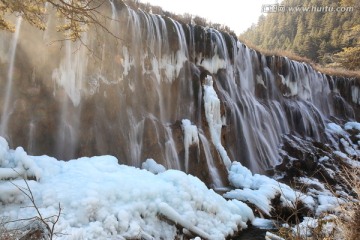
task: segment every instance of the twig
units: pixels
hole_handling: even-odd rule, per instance
[[[21,192],[31,201],[32,205],[33,206],[26,206],[28,207],[32,207],[36,210],[37,214],[37,216],[29,218],[25,218],[14,220],[6,221],[5,224],[24,221],[32,222],[30,223],[26,225],[25,226],[25,227],[29,226],[33,222],[38,221],[42,223],[48,232],[49,236],[49,239],[52,240],[54,235],[56,235],[55,231],[55,227],[59,220],[62,212],[62,209],[60,203],[58,205],[58,211],[56,215],[54,215],[47,217],[43,217],[37,205],[32,191],[26,179],[22,178],[25,183],[26,187],[23,187],[16,184],[11,181],[9,182],[13,185]],[[17,173],[18,173],[21,178],[21,176],[14,168],[13,170]],[[52,221],[51,218],[56,218]]]

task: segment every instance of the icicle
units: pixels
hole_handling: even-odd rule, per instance
[[[188,172],[189,168],[189,148],[192,144],[196,144],[199,145],[199,143],[198,130],[196,126],[191,124],[190,120],[186,119],[185,119],[183,120],[182,121],[182,128],[184,133],[184,137],[185,157],[185,171]]]
[[[205,80],[205,84],[203,85],[204,93],[204,101],[205,113],[207,121],[209,126],[211,137],[213,143],[220,155],[226,167],[229,169],[231,165],[231,161],[227,154],[227,153],[221,142],[221,136],[222,120],[220,112],[220,101],[213,87],[213,81],[211,76],[207,76]]]

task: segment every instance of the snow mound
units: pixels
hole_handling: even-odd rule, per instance
[[[335,139],[334,141],[333,139],[333,145],[340,149],[343,149],[344,152],[350,156],[354,158],[355,158],[360,155],[360,151],[359,147],[360,145],[360,141],[354,141],[350,138],[350,132],[355,132],[360,133],[360,123],[356,122],[347,122],[344,126],[344,128],[334,123],[328,123],[327,126],[327,131],[333,134],[335,134],[342,137],[340,140],[340,146]],[[360,134],[359,134],[355,137],[359,140],[360,140]]]
[[[157,162],[153,159],[147,159],[146,161],[142,163],[142,169],[148,170],[148,171],[153,173],[156,174],[161,173],[166,171],[166,169],[163,165],[156,163]]]
[[[360,123],[358,122],[348,122],[344,125],[344,129],[347,130],[358,130],[356,131],[360,132]]]
[[[252,211],[247,205],[236,200],[227,200],[206,187],[198,178],[176,170],[164,170],[152,160],[145,161],[145,168],[155,170],[158,174],[136,168],[118,164],[118,160],[111,156],[104,156],[78,159],[65,162],[46,156],[28,156],[22,148],[10,150],[5,140],[0,137],[0,169],[4,172],[1,177],[0,185],[2,210],[0,216],[13,220],[38,216],[33,208],[20,208],[30,205],[29,200],[13,185],[6,178],[11,177],[16,185],[23,187],[25,182],[16,174],[10,174],[12,168],[16,168],[23,176],[34,175],[37,180],[27,180],[39,209],[44,217],[56,215],[59,202],[63,212],[54,231],[64,235],[59,235],[58,239],[163,239],[175,239],[178,225],[203,238],[210,239],[223,239],[234,232],[246,227],[246,222],[254,218]]]
[[[277,195],[280,195],[280,200],[283,206],[287,207],[291,207],[295,206],[295,203],[299,201],[303,202],[308,208],[313,210],[315,206],[315,202],[313,198],[294,190],[287,185],[279,182],[266,176],[257,174],[252,175],[251,171],[237,162],[233,162],[230,169],[229,176],[230,184],[237,188],[224,194],[224,197],[233,199],[237,199],[241,201],[247,201],[257,206],[261,211],[269,216],[272,209],[271,202]]]
[[[327,126],[327,130],[328,130],[333,133],[340,135],[347,135],[347,134],[342,128],[342,127],[335,123],[328,123]]]
[[[42,170],[39,168],[37,166],[34,162],[29,159],[26,153],[22,147],[19,147],[14,150],[10,150],[7,142],[4,138],[0,137],[0,180],[6,180],[18,178],[20,176],[27,178],[35,178],[39,180],[42,174]]]

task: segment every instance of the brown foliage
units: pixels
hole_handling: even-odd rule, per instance
[[[91,25],[99,26],[110,33],[103,21],[110,17],[108,17],[102,14],[99,8],[107,1],[103,0],[73,0],[69,1],[63,0],[14,0],[10,1],[6,0],[0,0],[0,29],[14,31],[14,24],[8,20],[9,16],[15,15],[16,16],[20,16],[26,21],[40,30],[45,30],[46,26],[46,19],[47,15],[50,11],[55,10],[57,14],[60,23],[57,27],[57,31],[62,32],[65,34],[66,39],[77,40],[81,38],[81,33],[87,30],[88,26]]]

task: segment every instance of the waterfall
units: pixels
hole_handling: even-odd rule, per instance
[[[8,67],[5,95],[1,120],[0,125],[0,136],[8,137],[7,132],[8,122],[11,114],[10,103],[12,95],[13,82],[13,78],[15,59],[20,30],[22,19],[22,17],[18,17],[16,21],[15,32],[13,37],[11,46],[9,52],[10,57],[9,58],[9,69]]]
[[[116,156],[121,163],[139,167],[147,159],[153,159],[168,168],[175,168],[197,176],[209,185],[222,186],[226,185],[226,173],[232,161],[238,161],[255,173],[262,173],[282,161],[279,150],[285,135],[290,134],[324,142],[331,141],[324,131],[326,123],[333,118],[341,120],[359,118],[360,88],[357,80],[332,77],[316,71],[310,65],[281,57],[263,55],[239,42],[235,36],[209,28],[183,23],[167,17],[151,14],[119,4],[117,0],[111,0],[101,8],[110,20],[104,23],[118,38],[91,28],[83,36],[83,45],[79,42],[65,42],[61,45],[47,46],[48,50],[37,53],[49,61],[39,62],[34,61],[37,57],[28,49],[46,45],[40,40],[31,46],[18,40],[19,34],[25,39],[31,35],[43,37],[39,32],[20,31],[21,17],[17,21],[16,31],[11,42],[7,78],[2,80],[6,92],[0,98],[2,109],[0,134],[12,139],[9,144],[27,146],[30,154],[47,154],[66,160],[76,157],[107,154]],[[14,68],[22,67],[21,78],[16,86],[12,83]],[[35,67],[37,71],[35,79],[38,91],[30,91],[32,86],[28,79]],[[21,59],[15,59],[16,48],[24,55]],[[52,32],[48,30],[46,39],[51,37]],[[55,21],[50,14],[48,21]],[[7,55],[0,51],[0,56]]]
[[[111,0],[109,0],[109,2],[111,6],[112,15],[111,18],[111,24],[114,25],[115,25],[114,23],[117,19],[118,21],[118,17],[116,8],[114,2]]]
[[[33,120],[29,123],[29,135],[27,147],[28,151],[33,152],[34,150],[34,146],[32,140],[36,137],[34,137],[36,133],[36,131],[35,126],[36,126]]]
[[[176,151],[176,145],[173,136],[171,128],[168,126],[167,125],[165,129],[166,131],[166,136],[165,149],[166,165],[168,168],[177,169],[181,169],[180,164],[179,157]]]
[[[79,43],[74,43],[67,41],[65,44],[65,53],[58,69],[53,69],[52,78],[58,88],[55,90],[55,94],[60,94],[61,101],[60,106],[60,114],[57,137],[56,140],[56,156],[61,156],[68,159],[75,156],[75,146],[77,145],[78,137],[78,130],[80,122],[81,107],[80,105],[83,86],[87,65],[87,53],[84,46]],[[84,40],[83,39],[84,44],[87,44],[86,37],[86,32],[83,36]]]
[[[208,141],[206,137],[203,133],[199,133],[199,137],[202,145],[204,149],[205,156],[207,164],[209,168],[210,174],[213,181],[213,185],[215,188],[224,186],[224,184],[219,173],[219,171],[216,167],[210,150],[210,146]]]

